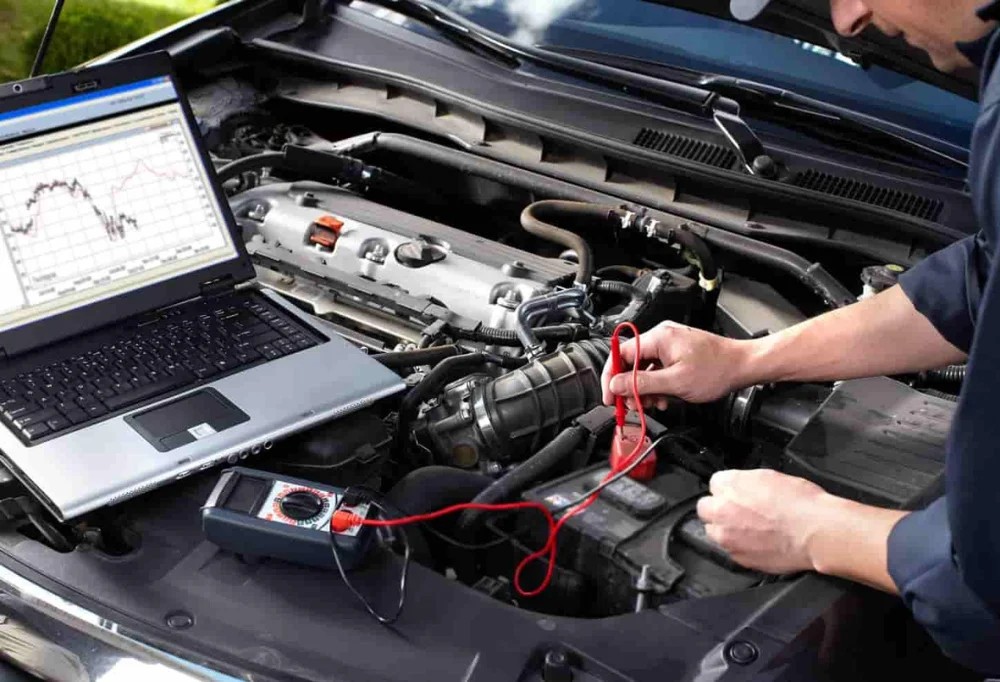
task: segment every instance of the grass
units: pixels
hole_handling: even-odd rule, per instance
[[[46,71],[68,68],[191,15],[205,11],[217,3],[212,0],[67,0],[45,67]],[[27,76],[35,46],[51,11],[52,0],[0,0],[0,82],[23,78]]]

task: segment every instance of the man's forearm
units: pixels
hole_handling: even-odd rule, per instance
[[[920,312],[916,310],[900,287],[896,286],[872,298],[825,314],[764,338],[741,342],[745,357],[738,382],[744,385],[782,381],[829,381],[878,375],[906,373],[939,367],[963,361],[966,355],[947,341]]]
[[[824,510],[820,513],[829,520],[819,525],[808,542],[808,553],[815,570],[820,573],[844,578],[895,594],[898,590],[888,571],[888,538],[895,525],[907,512],[872,507],[841,498],[828,496],[819,504]]]

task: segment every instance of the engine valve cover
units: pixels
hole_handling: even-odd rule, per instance
[[[319,183],[303,182],[299,183],[266,185],[244,193],[232,200],[233,209],[244,228],[246,241],[267,244],[269,255],[293,254],[336,281],[356,276],[397,288],[413,296],[425,297],[448,308],[451,312],[496,328],[513,328],[513,310],[522,302],[552,290],[553,282],[576,272],[573,263],[542,257],[372,202],[363,197]]]

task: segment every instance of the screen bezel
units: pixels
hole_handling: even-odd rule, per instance
[[[171,59],[166,52],[156,52],[98,66],[46,77],[43,89],[25,89],[24,94],[0,98],[0,114],[26,107],[65,99],[80,94],[75,87],[86,83],[88,94],[111,88],[160,76],[167,76],[178,93],[178,99],[186,124],[192,132],[197,157],[206,168],[213,194],[219,206],[235,250],[233,258],[184,274],[90,303],[0,332],[0,352],[10,357],[137,315],[162,308],[200,295],[206,283],[218,281],[242,282],[254,278],[254,268],[227,200],[215,174],[215,170],[187,99],[174,72]]]

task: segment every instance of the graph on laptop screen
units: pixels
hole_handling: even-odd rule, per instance
[[[168,78],[158,78],[0,115],[0,331],[233,258],[236,252],[172,84]]]

